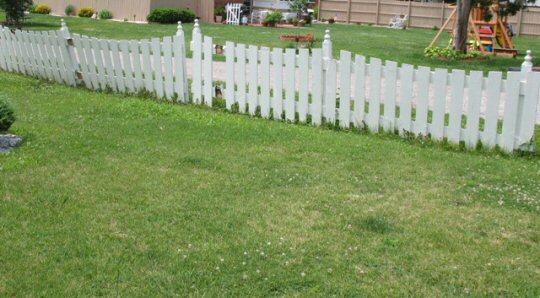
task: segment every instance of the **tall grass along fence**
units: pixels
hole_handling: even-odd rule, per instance
[[[75,86],[82,85],[95,90],[110,89],[119,92],[150,92],[161,98],[211,106],[215,95],[215,65],[225,68],[224,97],[227,109],[278,120],[305,123],[338,125],[344,128],[364,128],[376,133],[380,131],[395,132],[405,136],[412,135],[455,144],[463,143],[469,148],[475,148],[479,143],[488,148],[498,147],[507,152],[533,149],[540,84],[540,74],[532,72],[531,58],[528,54],[520,72],[509,72],[505,79],[502,72],[490,72],[486,78],[482,72],[455,70],[450,73],[445,69],[432,69],[369,58],[341,51],[339,59],[332,58],[332,40],[327,31],[322,49],[272,49],[227,42],[225,49],[226,62],[220,65],[213,63],[214,45],[211,37],[204,36],[198,23],[194,25],[191,47],[193,54],[191,69],[187,67],[184,33],[180,23],[176,36],[150,40],[132,41],[103,40],[71,34],[63,22],[61,31],[43,32],[12,31],[0,27],[0,68]],[[191,87],[187,84],[188,71],[192,79]]]
[[[184,34],[180,25],[177,35],[173,37],[155,38],[151,40],[129,41],[102,40],[70,33],[63,20],[60,31],[39,32],[12,31],[7,28],[0,27],[0,69],[16,72],[73,86],[82,85],[94,90],[109,90],[132,93],[145,92],[155,93],[159,98],[176,99],[185,103],[189,100]]]

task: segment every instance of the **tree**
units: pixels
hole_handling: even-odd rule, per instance
[[[489,8],[492,7],[498,11],[495,12],[501,16],[508,16],[515,15],[517,12],[525,7],[527,3],[532,3],[536,0],[457,0],[457,20],[454,35],[454,40],[453,49],[465,53],[467,52],[467,44],[469,29],[469,17],[473,6],[480,6],[484,11],[484,15],[487,22],[492,16]]]
[[[24,17],[24,12],[32,6],[33,2],[32,0],[0,0],[0,8],[4,10],[6,14],[6,24],[11,26],[20,27],[22,18]]]
[[[302,18],[302,14],[307,12],[307,10],[309,7],[309,1],[307,0],[294,0],[289,3],[289,8],[293,11],[297,13],[297,18],[300,19]]]

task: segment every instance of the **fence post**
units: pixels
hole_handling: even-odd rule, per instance
[[[330,30],[326,29],[324,39],[322,47],[323,51],[323,58],[326,59],[331,59],[333,56],[333,47],[331,39]]]
[[[201,27],[200,29],[199,19],[195,19],[195,21],[192,33],[192,40],[190,44],[191,51],[193,51],[193,40],[196,34],[202,34]]]
[[[181,56],[183,68],[182,66],[183,72],[182,76],[183,80],[184,88],[184,92],[183,96],[184,102],[188,102],[189,98],[189,87],[187,73],[186,51],[185,42],[185,36],[183,28],[182,23],[180,20],[178,23],[176,36],[178,36],[181,42],[181,46],[183,58]]]
[[[521,66],[521,68],[522,78],[525,79],[527,75],[527,73],[532,72],[533,65],[532,60],[532,54],[531,50],[527,50],[526,53],[526,57],[525,55],[524,61]]]
[[[520,87],[517,112],[515,128],[515,138],[520,142],[527,141],[522,138],[523,131],[527,125],[524,118],[526,112],[525,101],[526,93],[527,86],[523,91]],[[531,73],[533,68],[531,50],[527,50],[526,55],[523,62],[521,66],[521,80],[522,84],[529,84],[533,82],[528,82],[529,73]],[[534,148],[534,144],[524,144],[516,143],[518,147],[514,148],[526,151],[532,151]],[[534,114],[536,114],[536,109],[534,109]]]
[[[61,22],[61,27],[60,32],[61,36],[65,39],[64,43],[68,58],[65,62],[68,67],[70,67],[73,72],[74,78],[75,79],[71,82],[75,85],[81,84],[82,78],[82,73],[80,70],[80,66],[75,53],[73,40],[72,40],[70,32],[64,19],[62,17]]]

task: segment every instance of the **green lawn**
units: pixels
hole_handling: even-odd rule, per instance
[[[19,118],[11,131],[26,139],[22,147],[0,158],[0,297],[161,296],[301,296],[305,297],[354,296],[429,296],[539,297],[540,293],[540,155],[508,156],[495,153],[465,152],[390,136],[361,134],[265,120],[195,106],[177,105],[134,97],[100,93],[52,84],[0,71],[0,96],[10,100]]]
[[[425,58],[423,51],[430,43],[438,31],[426,29],[395,30],[387,28],[355,25],[317,25],[305,28],[270,28],[203,24],[202,28],[204,33],[215,38],[215,42],[220,43],[230,41],[274,47],[284,47],[293,46],[288,42],[280,42],[279,36],[285,34],[306,34],[311,31],[319,41],[314,45],[320,48],[325,29],[331,29],[334,46],[335,57],[339,57],[339,50],[347,50],[357,54],[416,65],[447,68],[451,69],[455,68],[469,70],[494,70],[505,71],[512,66],[520,66],[523,61],[524,50],[531,49],[537,55],[533,62],[536,65],[540,65],[540,53],[535,52],[540,46],[540,38],[526,37],[514,37],[515,43],[521,54],[517,59],[498,57],[492,60],[471,62],[455,61],[450,62]],[[98,37],[120,39],[139,39],[175,35],[177,25],[137,24],[69,17],[65,19],[72,32]],[[31,21],[26,24],[25,29],[36,30],[53,30],[59,28],[60,22],[58,17],[38,15],[33,15]],[[185,24],[186,38],[191,39],[192,24]],[[443,37],[439,43],[446,46],[448,39]],[[0,21],[4,18],[0,11]]]

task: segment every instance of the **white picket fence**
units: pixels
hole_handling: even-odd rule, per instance
[[[105,90],[109,89],[120,92],[133,93],[144,91],[154,94],[159,98],[176,99],[181,102],[188,102],[190,97],[188,87],[185,40],[182,28],[179,24],[177,36],[160,39],[156,38],[150,40],[126,41],[105,40],[83,36],[76,34],[71,35],[64,22],[60,31],[42,32],[34,32],[16,31],[12,33],[8,28],[0,28],[0,69],[17,72],[36,77],[68,84],[73,86],[83,84],[89,89],[98,90]]]
[[[531,71],[530,55],[521,73],[509,72],[505,80],[501,72],[490,72],[486,78],[482,72],[474,71],[467,75],[463,70],[455,70],[450,73],[445,69],[431,69],[376,59],[341,51],[339,60],[333,59],[331,37],[327,31],[322,49],[273,49],[226,42],[226,72],[224,96],[227,108],[233,110],[237,106],[240,113],[259,114],[263,117],[319,125],[326,123],[348,128],[366,128],[373,132],[385,131],[431,138],[438,141],[445,139],[454,144],[464,142],[468,148],[475,148],[480,141],[487,148],[499,147],[508,152],[532,149],[540,88],[540,74]],[[11,31],[0,26],[0,69],[64,83],[72,86],[83,85],[90,89],[134,93],[146,90],[160,98],[213,106],[214,90],[213,38],[203,35],[198,21],[194,27],[191,48],[193,55],[191,70],[192,85],[188,87],[188,71],[184,33],[180,23],[176,36],[159,39],[132,41],[103,40],[69,33],[68,29],[62,21],[61,31],[37,32]]]
[[[74,86],[76,85],[76,66],[74,65],[68,45],[62,31],[54,31],[32,32],[16,31],[12,33],[8,28],[0,26],[0,69],[19,73],[44,79],[47,79]]]
[[[505,80],[501,72],[490,72],[486,79],[481,71],[472,71],[468,76],[463,70],[455,70],[450,73],[445,69],[431,69],[388,61],[384,62],[373,57],[369,61],[362,55],[353,56],[350,52],[341,51],[339,60],[333,59],[330,37],[328,31],[322,49],[300,49],[297,54],[295,49],[272,49],[227,42],[225,47],[226,65],[226,82],[224,95],[227,108],[231,110],[236,103],[240,112],[254,115],[259,111],[262,117],[289,121],[310,122],[315,125],[326,123],[335,124],[345,128],[366,128],[375,133],[381,130],[389,132],[397,131],[403,135],[411,134],[439,141],[444,139],[453,144],[464,142],[468,148],[475,148],[480,141],[487,148],[499,147],[506,152],[532,149],[540,85],[540,74],[533,72],[509,72]],[[193,41],[194,70],[193,75],[194,84],[193,91],[195,98],[200,98],[201,76],[207,83],[203,97],[211,98],[211,62],[202,67],[200,60],[203,54],[208,63],[213,46],[211,37],[202,37],[199,27]],[[504,101],[503,115],[499,115],[499,104]]]

